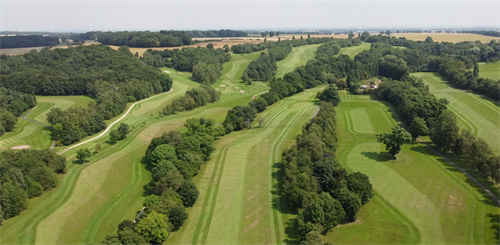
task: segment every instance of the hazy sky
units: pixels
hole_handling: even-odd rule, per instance
[[[455,27],[459,28],[474,27],[500,27],[500,0],[474,1],[417,1],[413,0],[385,1],[376,0],[350,1],[321,0],[313,1],[263,1],[231,1],[227,0],[217,1],[202,0],[192,1],[167,1],[155,0],[145,1],[87,0],[67,1],[55,0],[50,1],[24,0],[0,0],[1,16],[0,30],[23,31],[63,31],[114,30],[148,30],[177,29],[188,30],[197,29],[201,30],[212,29],[305,29],[336,28],[370,28],[383,27],[402,28]]]

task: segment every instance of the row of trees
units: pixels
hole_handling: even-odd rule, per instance
[[[209,103],[213,103],[219,100],[220,96],[220,92],[214,89],[208,85],[200,85],[202,86],[186,91],[185,95],[172,101],[169,105],[165,106],[158,114],[165,115],[169,115],[177,113],[175,112],[187,111],[191,110],[195,108],[207,105]]]
[[[2,87],[0,87],[0,137],[6,132],[10,132],[14,127],[17,121],[17,117],[21,116],[22,113],[28,109],[33,107],[37,104],[35,96],[31,94],[27,94]]]
[[[186,208],[192,206],[199,196],[199,192],[192,180],[198,173],[204,161],[208,161],[211,153],[215,150],[214,141],[225,133],[222,126],[215,126],[213,119],[199,118],[190,118],[184,125],[188,130],[184,133],[177,131],[171,131],[153,139],[146,152],[145,159],[151,170],[153,179],[147,187],[149,195],[144,200],[145,211],[135,221],[125,220],[119,225],[117,235],[109,235],[103,243],[108,244],[141,244],[148,243],[161,244],[166,240],[171,232],[179,229],[187,218]]]
[[[327,102],[322,102],[317,116],[302,128],[302,134],[297,137],[296,144],[283,152],[281,165],[284,176],[282,182],[283,196],[292,207],[298,210],[298,236],[307,243],[313,238],[325,234],[343,221],[351,222],[356,220],[356,216],[361,206],[367,203],[373,196],[372,186],[367,176],[358,172],[350,173],[337,162],[336,157],[337,136],[336,131],[336,114],[334,104]]]
[[[118,32],[96,32],[92,33],[84,34],[84,38],[93,37],[103,44],[108,45],[124,46],[135,47],[172,47],[192,44],[191,36],[188,32],[184,31],[176,31],[172,30],[170,31],[162,30],[158,32],[142,31],[136,31],[130,32],[126,31]]]
[[[221,75],[222,65],[231,59],[231,57],[227,50],[221,49],[214,49],[213,46],[208,45],[207,48],[198,47],[196,48],[189,47],[181,49],[157,51],[158,50],[147,50],[141,58],[142,61],[147,64],[154,67],[170,67],[180,71],[185,71],[192,72],[194,80],[200,83],[214,83]]]
[[[0,152],[0,224],[3,219],[8,219],[18,215],[27,207],[28,198],[36,197],[41,195],[45,192],[57,186],[58,182],[57,174],[65,173],[66,162],[65,158],[49,150],[35,150],[26,149],[22,150],[12,150]]]
[[[188,31],[186,32],[194,38],[207,38],[228,37],[247,37],[248,33],[244,31],[233,30],[227,29],[223,29],[219,30],[214,30],[202,31],[196,30]]]
[[[386,81],[382,83],[376,91],[376,95],[383,99],[388,100],[391,104],[395,105],[402,118],[409,126],[408,130],[414,141],[417,137],[429,135],[434,145],[441,151],[446,153],[451,152],[469,166],[485,178],[493,180],[498,183],[500,182],[500,157],[494,155],[486,141],[473,135],[470,131],[464,129],[460,130],[457,124],[456,116],[450,111],[446,109],[447,99],[438,99],[433,95],[428,92],[428,89],[420,79],[411,77],[404,81]],[[396,151],[390,154],[396,155],[398,151]]]
[[[500,33],[499,31],[489,30],[463,30],[461,31],[457,31],[457,33],[469,33],[483,35],[487,36],[500,37]]]
[[[0,49],[13,48],[31,47],[50,46],[57,46],[60,42],[58,37],[52,36],[30,35],[24,36],[0,36]]]

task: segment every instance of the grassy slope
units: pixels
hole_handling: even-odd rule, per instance
[[[151,139],[166,131],[181,127],[187,118],[198,116],[212,117],[219,121],[223,120],[228,109],[238,104],[246,104],[250,101],[253,94],[266,90],[265,86],[259,85],[243,93],[238,93],[232,96],[223,94],[220,102],[188,112],[184,112],[173,116],[163,117],[156,116],[158,109],[167,104],[174,98],[183,94],[189,88],[197,86],[197,84],[189,80],[190,73],[179,73],[174,71],[171,75],[174,80],[174,91],[146,102],[135,107],[123,121],[131,126],[132,130],[128,138],[113,145],[108,145],[106,136],[83,146],[92,148],[99,142],[102,147],[101,153],[90,158],[90,162],[83,164],[74,161],[77,148],[70,150],[64,154],[69,160],[67,175],[61,176],[61,182],[59,187],[39,198],[30,200],[29,208],[20,215],[5,222],[1,229],[0,243],[26,243],[69,244],[98,242],[102,241],[107,234],[115,232],[117,224],[123,220],[133,218],[142,205],[143,186],[150,181],[150,176],[140,161]],[[249,62],[254,58],[256,54],[251,54],[237,58],[233,61],[245,60],[238,69],[244,69]],[[234,78],[231,85],[235,86],[239,79]],[[55,151],[60,151],[64,147],[56,147]],[[241,74],[243,70],[232,72],[236,74]]]
[[[325,237],[326,241],[342,244],[364,244],[368,243],[385,244],[417,243],[428,244],[477,244],[494,242],[495,231],[491,228],[498,225],[499,209],[491,206],[477,190],[466,182],[466,177],[431,153],[422,144],[404,145],[396,160],[390,160],[382,144],[376,142],[375,133],[390,132],[390,127],[396,123],[388,107],[381,103],[372,101],[366,96],[349,95],[343,90],[342,101],[337,112],[339,140],[338,160],[351,171],[358,171],[368,175],[375,191],[375,198],[360,210],[357,223],[342,225],[336,228]]]
[[[30,145],[32,149],[48,149],[52,142],[50,134],[43,126],[30,122],[19,117],[14,130],[0,137],[0,150],[5,150],[18,145]],[[27,117],[28,118],[45,124],[49,124],[46,120],[46,116],[51,108],[56,108],[66,109],[78,106],[86,106],[92,99],[85,96],[37,96],[37,105]],[[23,116],[28,113],[26,112]]]
[[[312,59],[315,55],[317,48],[322,44],[317,44],[313,45],[306,45],[293,48],[291,53],[286,57],[282,60],[277,62],[278,68],[276,75],[276,77],[282,77],[286,74],[292,71],[297,67],[306,64],[308,60]]]
[[[370,43],[363,42],[362,44],[358,46],[354,46],[346,48],[342,48],[338,55],[345,54],[349,56],[352,60],[358,53],[360,53],[366,50],[369,50],[371,45]]]
[[[479,63],[479,71],[480,71],[479,75],[480,77],[489,78],[496,80],[500,80],[500,61],[496,61],[498,62],[490,63]]]
[[[458,123],[461,128],[470,130],[473,134],[486,140],[491,147],[497,154],[500,153],[500,142],[498,138],[500,134],[500,107],[494,102],[484,99],[479,96],[472,93],[465,93],[451,87],[436,74],[432,73],[413,73],[412,75],[422,78],[429,86],[431,92],[439,98],[445,98],[451,103],[447,106],[457,115]]]

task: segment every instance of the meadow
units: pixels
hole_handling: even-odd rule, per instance
[[[284,59],[277,62],[278,69],[276,73],[276,77],[282,77],[286,74],[292,71],[297,67],[306,64],[308,60],[312,59],[315,55],[317,48],[322,44],[316,44],[314,45],[306,45],[297,47],[293,47],[292,52],[288,55]]]
[[[429,36],[436,42],[452,42],[454,43],[466,41],[474,41],[478,40],[484,43],[487,43],[494,39],[498,42],[500,38],[496,37],[486,36],[477,34],[459,33],[393,33],[390,35],[397,38],[401,37],[405,37],[407,39],[418,41],[423,41]]]
[[[214,87],[223,88],[221,101],[208,106],[166,117],[158,117],[158,110],[175,98],[184,94],[186,90],[199,85],[190,80],[190,74],[167,69],[174,80],[173,91],[156,97],[135,106],[122,121],[130,125],[131,132],[126,139],[114,145],[108,145],[108,135],[81,146],[93,149],[97,143],[103,147],[98,154],[88,159],[88,163],[82,164],[75,159],[77,147],[64,153],[68,160],[67,174],[60,176],[60,186],[41,197],[29,200],[29,208],[17,217],[4,221],[0,243],[19,244],[33,243],[68,244],[101,242],[107,235],[116,231],[117,224],[125,219],[132,219],[142,207],[143,193],[143,186],[150,181],[150,174],[141,162],[143,155],[151,139],[167,131],[181,128],[187,118],[201,116],[215,118],[219,123],[223,120],[227,111],[234,106],[247,104],[255,94],[268,90],[270,88],[261,84],[247,88],[241,83],[241,74],[251,60],[257,58],[258,54],[253,53],[245,55],[235,55],[234,59],[224,65],[224,75]],[[55,147],[55,152],[61,152],[66,147]],[[107,121],[108,125],[122,115]]]
[[[337,56],[343,54],[348,55],[351,59],[355,59],[354,58],[357,54],[370,49],[371,44],[369,43],[363,42],[362,44],[358,46],[355,46],[344,48],[343,47]]]
[[[431,94],[432,93],[439,98],[445,98],[449,101],[448,108],[454,112],[457,117],[459,127],[470,131],[475,135],[487,141],[491,148],[496,154],[500,153],[500,141],[497,139],[500,134],[500,108],[498,104],[473,93],[460,90],[453,88],[436,73],[420,72],[422,73],[413,73],[411,75],[422,78],[429,86]]]
[[[499,209],[467,182],[467,177],[433,154],[424,145],[417,143],[404,145],[396,160],[392,160],[382,144],[376,142],[375,134],[389,132],[391,127],[397,123],[388,106],[383,103],[371,100],[368,96],[351,95],[346,91],[341,91],[342,102],[337,108],[337,115],[339,143],[338,148],[338,160],[351,172],[358,171],[368,175],[373,186],[375,194],[373,200],[362,208],[358,214],[358,220],[354,223],[340,225],[324,237],[324,241],[340,244],[473,244],[498,242],[495,235],[498,231]]]

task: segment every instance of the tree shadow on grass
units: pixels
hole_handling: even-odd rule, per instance
[[[271,192],[273,195],[272,205],[276,210],[282,214],[298,214],[295,210],[286,203],[288,203],[285,199],[282,194],[282,177],[284,174],[281,168],[281,164],[282,163],[278,162],[273,164],[273,169],[272,178],[277,180],[275,183]],[[286,223],[285,232],[287,235],[287,237],[281,237],[281,240],[287,244],[298,244],[299,242],[297,235],[297,219],[295,218]]]
[[[150,184],[151,183],[146,183],[148,184],[143,185],[143,192],[142,196],[145,197],[150,195],[153,194],[153,190]],[[146,170],[151,173],[152,173],[152,169],[154,166],[148,162],[146,157],[142,157],[140,161],[142,165],[144,165]]]
[[[88,161],[80,160],[73,160],[72,163],[75,164],[81,165],[87,162]]]
[[[380,162],[386,162],[395,159],[387,152],[363,152],[360,154],[370,159]]]
[[[500,214],[494,214],[488,213],[487,216],[490,220],[491,224],[492,222],[493,224],[491,227],[491,228],[494,232],[495,236],[495,244],[500,244]]]

